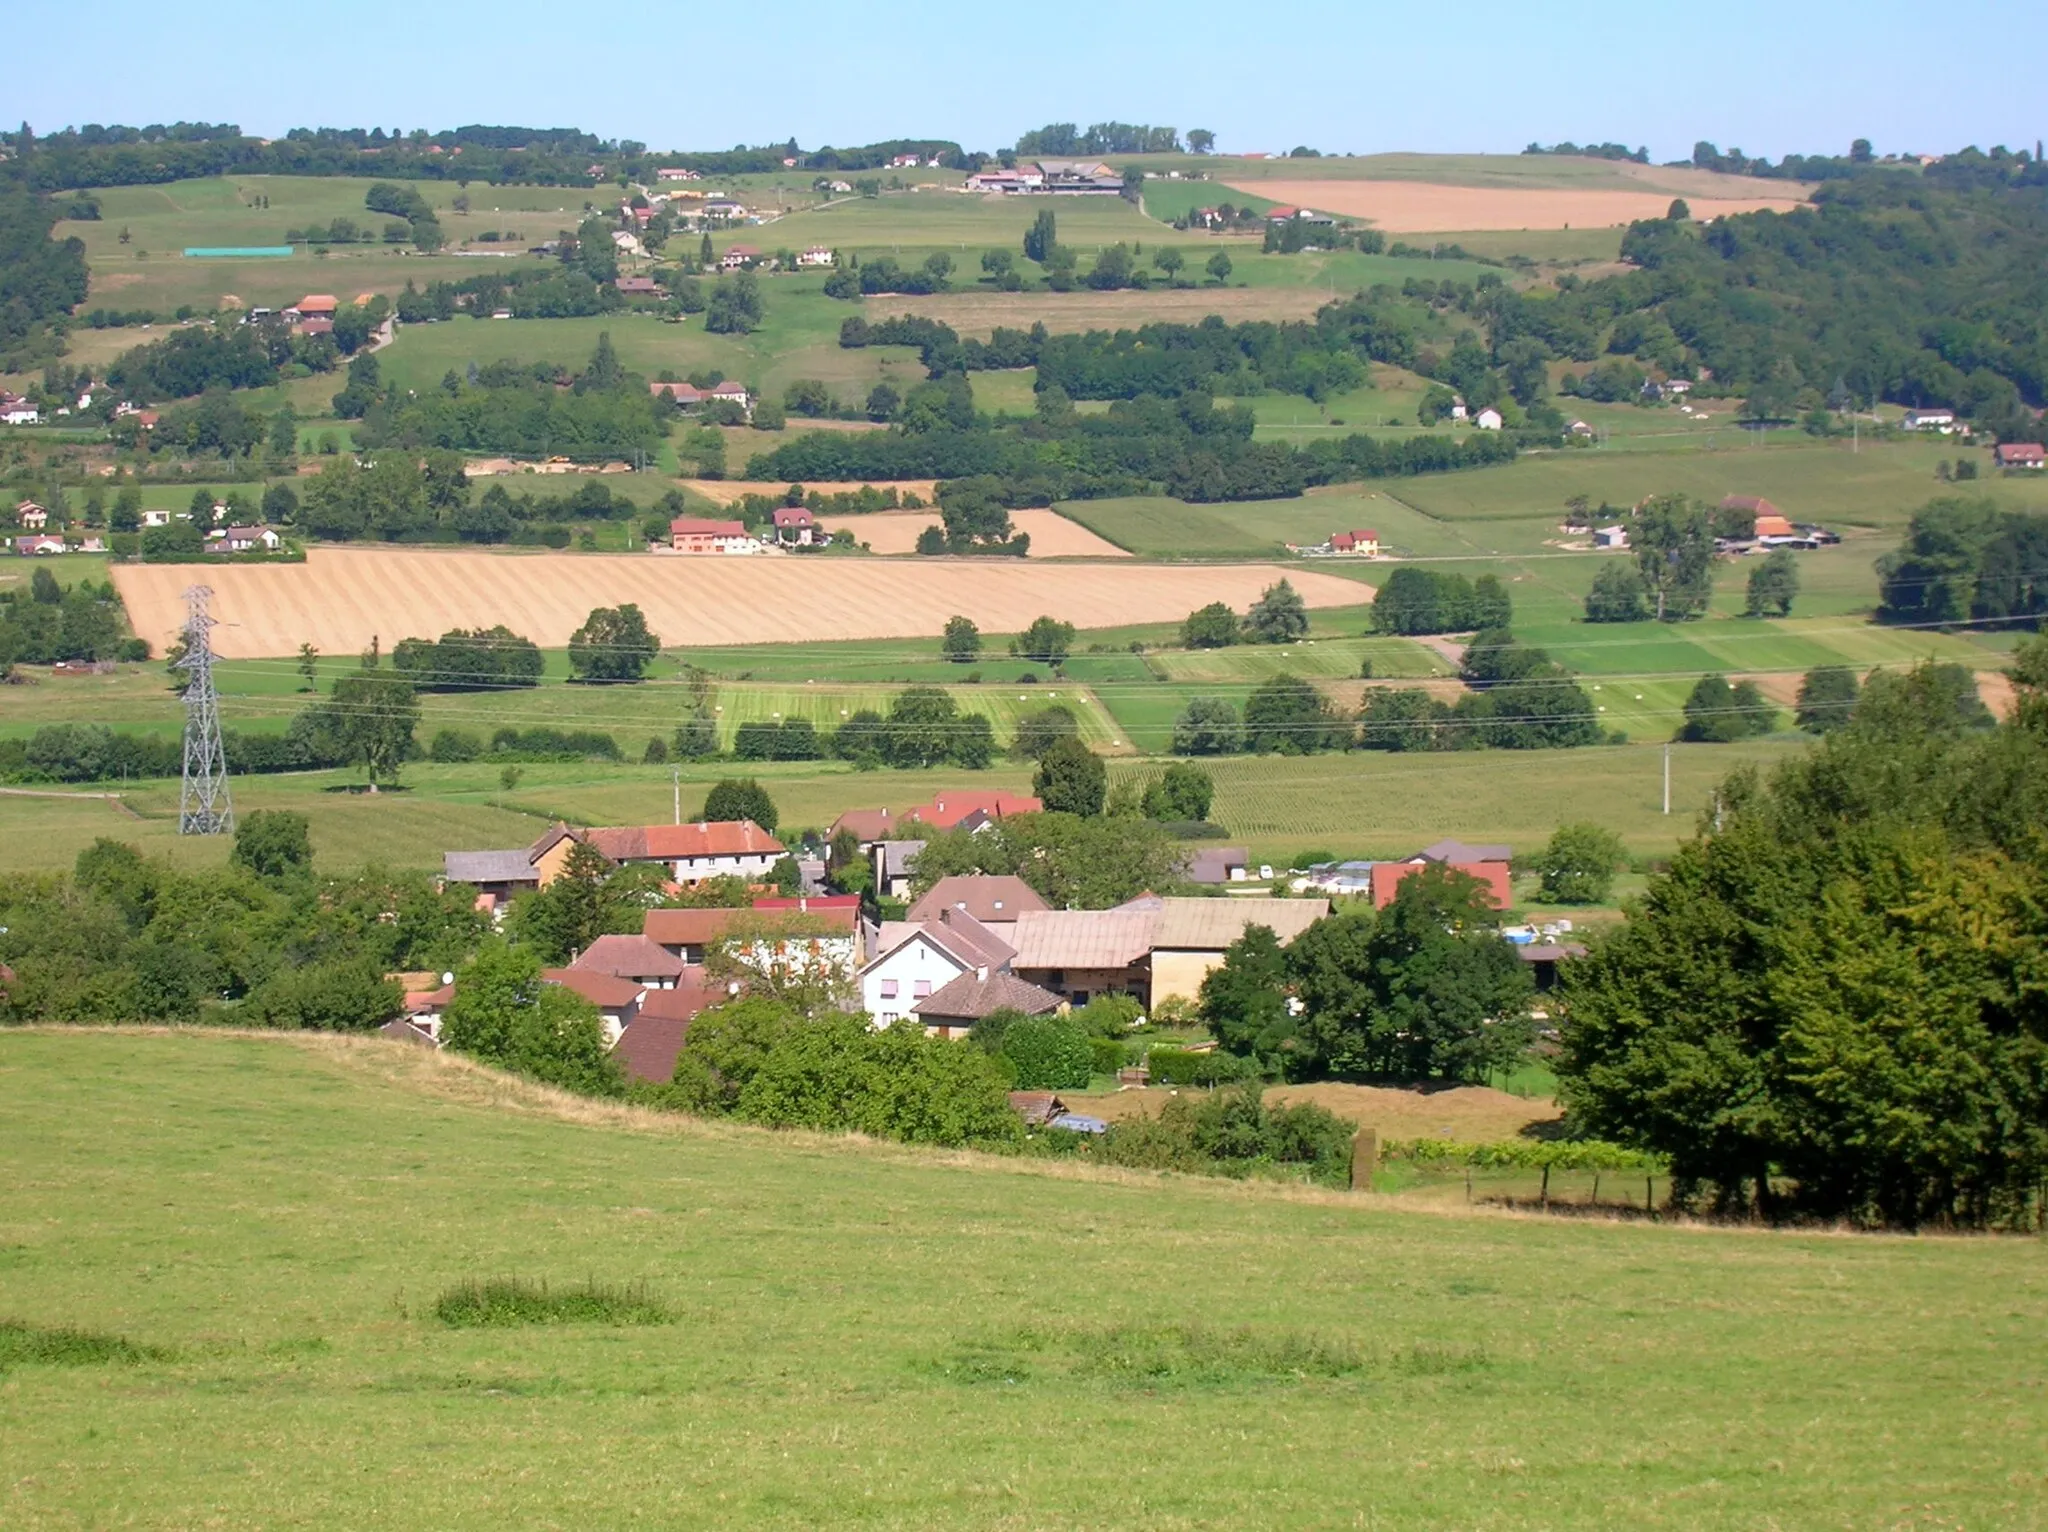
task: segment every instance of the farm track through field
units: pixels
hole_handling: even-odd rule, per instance
[[[1369,594],[1358,581],[1269,565],[1167,566],[1002,561],[669,557],[645,555],[540,555],[403,549],[315,548],[303,563],[251,566],[124,565],[111,571],[136,634],[166,648],[184,623],[184,589],[201,582],[214,588],[215,650],[226,659],[291,655],[307,641],[325,653],[350,653],[400,638],[503,623],[546,648],[562,648],[594,608],[636,602],[666,646],[696,646],[916,637],[937,634],[951,615],[966,614],[989,632],[1018,632],[1045,614],[1088,628],[1177,620],[1213,600],[1243,610],[1284,576],[1311,607],[1357,606]]]

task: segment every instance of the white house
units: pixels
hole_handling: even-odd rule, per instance
[[[168,525],[171,518],[171,512],[163,509],[143,509],[140,514],[140,525],[144,528],[163,527]]]
[[[1954,410],[1945,406],[1906,410],[1902,420],[1903,428],[1909,430],[1936,429],[1946,433],[1952,430],[1957,422]]]
[[[1617,524],[1595,530],[1593,537],[1595,546],[1604,549],[1626,549],[1629,545],[1628,532],[1624,526]]]
[[[815,246],[805,250],[797,256],[797,265],[804,268],[829,267],[834,264],[834,252],[828,248]]]
[[[859,972],[862,1006],[876,1026],[888,1026],[910,1014],[917,1003],[966,973],[986,977],[1006,969],[1016,950],[962,910],[947,909],[930,922],[885,922],[875,944],[876,954]]]
[[[10,401],[0,408],[0,421],[10,425],[34,425],[40,423],[40,414],[38,408],[23,399]]]
[[[205,545],[207,552],[217,553],[276,552],[282,545],[282,537],[273,529],[266,526],[231,526],[217,529],[206,536]]]
[[[1478,429],[1497,431],[1503,428],[1504,422],[1503,416],[1495,409],[1489,407],[1480,410],[1474,419],[1474,423]]]
[[[16,506],[18,524],[26,531],[43,531],[48,525],[48,511],[33,500],[25,499]]]

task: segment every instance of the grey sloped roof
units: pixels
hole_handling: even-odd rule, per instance
[[[444,877],[451,882],[478,884],[526,881],[538,882],[538,875],[526,849],[508,850],[454,851],[444,852]]]

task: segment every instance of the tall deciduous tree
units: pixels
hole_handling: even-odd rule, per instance
[[[1653,497],[1641,508],[1630,530],[1630,542],[1643,582],[1651,594],[1656,618],[1661,621],[1673,621],[1703,615],[1711,594],[1714,549],[1711,514],[1706,506],[1681,495]]]
[[[574,992],[541,979],[541,960],[531,949],[510,947],[495,941],[486,944],[471,963],[458,970],[454,995],[442,1018],[442,1038],[447,1047],[480,1060],[544,1082],[588,1094],[615,1095],[622,1086],[618,1065],[606,1048],[601,1021],[593,1005]]]
[[[638,606],[630,603],[615,608],[594,608],[569,642],[568,660],[579,679],[592,682],[633,682],[641,680],[660,650],[660,638],[651,632]]]
[[[1746,615],[1753,617],[1772,615],[1789,617],[1800,588],[1800,576],[1794,556],[1788,548],[1776,548],[1749,573],[1746,594]]]
[[[1089,817],[1102,814],[1107,792],[1107,770],[1103,761],[1073,736],[1056,739],[1040,756],[1033,784],[1034,794],[1044,802],[1047,811]]]

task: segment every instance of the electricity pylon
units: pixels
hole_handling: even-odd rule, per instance
[[[232,833],[234,822],[216,694],[213,681],[210,630],[214,623],[207,610],[212,591],[206,586],[193,586],[185,592],[188,614],[185,630],[185,654],[177,665],[191,677],[184,695],[186,708],[179,830],[180,835],[207,835]]]

